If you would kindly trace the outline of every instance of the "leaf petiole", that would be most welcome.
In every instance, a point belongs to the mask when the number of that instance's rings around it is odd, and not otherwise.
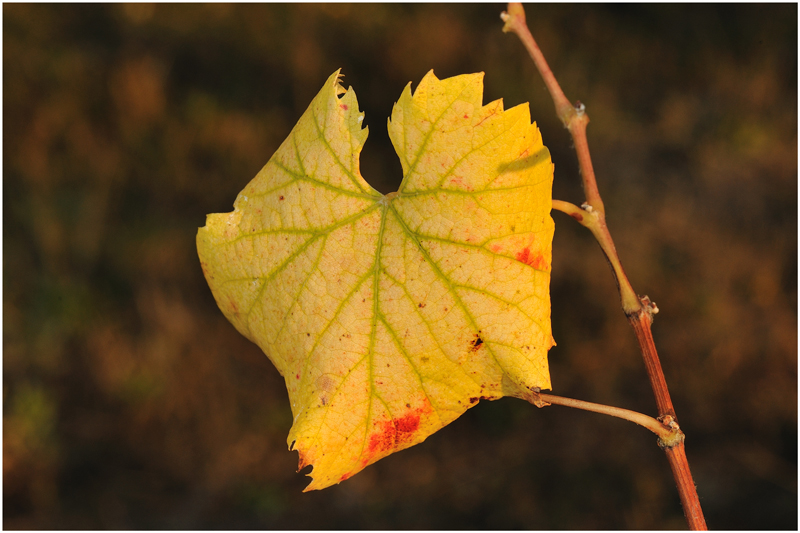
[[[659,437],[658,442],[662,448],[671,448],[684,440],[685,436],[672,416],[668,416],[661,421],[639,412],[621,408],[574,399],[534,391],[535,399],[534,404],[541,407],[551,404],[564,406],[598,413],[630,421],[648,429]]]
[[[604,212],[597,209],[587,202],[580,207],[568,202],[554,199],[552,204],[554,209],[565,213],[591,231],[604,253],[611,267],[618,286],[623,310],[627,316],[637,313],[643,309],[640,299],[632,287],[629,281],[619,258],[613,241],[606,225]]]

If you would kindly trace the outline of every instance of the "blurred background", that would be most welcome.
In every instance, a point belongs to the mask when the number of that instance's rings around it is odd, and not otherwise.
[[[433,69],[440,78],[484,70],[486,102],[503,97],[507,108],[528,101],[555,163],[554,197],[580,204],[583,198],[570,138],[555,116],[551,99],[517,37],[501,33],[500,5],[3,5],[3,526],[7,529],[261,528],[266,529],[683,529],[685,524],[668,464],[650,432],[627,422],[556,406],[538,409],[515,398],[481,403],[422,444],[384,459],[346,482],[320,492],[302,494],[308,479],[296,473],[297,455],[285,446],[292,419],[283,381],[260,350],[240,336],[218,310],[199,267],[194,238],[207,213],[230,211],[236,195],[269,159],[330,74],[342,66],[345,86],[354,85],[371,132],[362,159],[362,175],[382,192],[395,191],[402,173],[386,133],[386,119],[405,85]],[[660,306],[653,333],[686,439],[687,452],[709,526],[716,529],[797,529],[797,5],[529,5],[527,21],[569,98],[583,101],[591,118],[589,140],[611,230],[633,286]],[[555,346],[550,355],[554,393],[655,414],[655,404],[632,331],[620,309],[613,277],[590,233],[561,213],[556,213],[552,291]]]

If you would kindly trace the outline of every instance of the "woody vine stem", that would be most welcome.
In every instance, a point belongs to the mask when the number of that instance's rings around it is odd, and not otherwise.
[[[571,134],[579,163],[586,200],[580,207],[565,201],[553,200],[553,208],[565,213],[589,229],[598,241],[614,273],[621,299],[622,308],[636,335],[655,397],[659,415],[657,420],[642,414],[622,409],[538,393],[534,401],[537,405],[558,404],[592,411],[627,419],[648,428],[659,436],[659,444],[665,452],[676,482],[687,523],[691,530],[708,530],[706,525],[685,452],[683,434],[680,430],[651,332],[651,325],[658,308],[647,296],[639,297],[632,287],[621,264],[605,220],[605,209],[597,186],[585,131],[589,121],[583,104],[572,105],[563,92],[527,26],[524,10],[520,3],[509,3],[507,12],[500,14],[504,24],[503,31],[515,33],[523,43],[537,67],[553,99],[557,115]]]

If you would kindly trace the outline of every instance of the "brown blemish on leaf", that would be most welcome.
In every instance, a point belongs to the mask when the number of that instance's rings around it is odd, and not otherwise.
[[[298,449],[298,451],[299,459],[297,472],[299,472],[309,464],[308,462],[307,464],[306,458],[303,452]],[[294,443],[292,443],[293,447]]]
[[[336,381],[326,374],[323,374],[315,380],[315,388],[320,391],[324,393],[328,393],[333,391],[336,386]]]
[[[279,199],[280,201],[284,200],[284,196],[282,194],[280,197],[279,195]]]
[[[469,400],[471,404],[474,404],[480,400],[491,400],[496,399],[489,396],[482,395],[479,397],[471,397]]]
[[[421,302],[421,303],[418,304],[419,309],[420,308],[424,308],[426,305],[426,304]]]
[[[475,333],[475,338],[471,343],[471,351],[476,352],[480,349],[483,343],[483,341],[480,336],[480,332],[479,331],[476,335]]]

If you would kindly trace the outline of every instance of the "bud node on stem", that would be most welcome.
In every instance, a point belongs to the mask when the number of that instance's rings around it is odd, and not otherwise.
[[[663,449],[668,448],[672,448],[684,442],[685,438],[685,434],[678,428],[673,430],[668,436],[664,437],[659,437],[657,440],[659,447]]]

